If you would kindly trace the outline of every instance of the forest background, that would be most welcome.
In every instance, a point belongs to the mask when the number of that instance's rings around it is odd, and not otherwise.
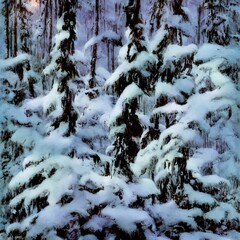
[[[240,93],[239,77],[240,69],[240,0],[234,0],[128,0],[81,0],[2,0],[0,4],[0,95],[0,155],[1,161],[0,180],[1,198],[0,221],[0,235],[1,239],[54,240],[136,239],[183,240],[236,240],[240,239],[240,194],[239,189],[240,139]]]

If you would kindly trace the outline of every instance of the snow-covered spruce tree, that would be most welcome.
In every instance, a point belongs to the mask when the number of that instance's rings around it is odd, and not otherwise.
[[[21,54],[14,58],[9,58],[5,60],[1,60],[0,74],[1,82],[1,110],[0,131],[1,145],[0,149],[1,165],[1,185],[2,193],[0,198],[1,200],[1,206],[0,215],[4,217],[6,222],[6,205],[8,201],[7,198],[3,201],[3,197],[7,191],[7,185],[12,177],[16,175],[21,169],[21,163],[23,156],[28,154],[34,144],[30,139],[26,140],[24,137],[25,132],[26,133],[34,135],[33,126],[39,122],[38,117],[27,112],[24,106],[24,102],[26,98],[31,98],[39,93],[40,76],[31,69],[31,56],[25,54]],[[7,238],[4,234],[3,239]]]
[[[148,53],[143,36],[143,27],[139,18],[140,5],[140,1],[130,1],[125,9],[126,13],[128,42],[121,50],[120,57],[122,61],[120,65],[106,82],[105,86],[108,92],[117,95],[111,99],[115,100],[118,97],[113,109],[105,120],[108,124],[113,143],[106,151],[111,155],[112,161],[109,169],[104,168],[106,176],[98,177],[99,181],[93,181],[94,177],[90,175],[89,180],[98,186],[102,186],[101,182],[104,182],[104,186],[101,192],[101,196],[111,196],[107,198],[101,198],[101,204],[95,209],[99,212],[93,216],[87,224],[96,236],[100,239],[104,238],[109,239],[113,238],[118,239],[144,239],[154,235],[150,228],[157,229],[149,213],[145,212],[144,207],[146,202],[151,203],[154,201],[154,196],[158,191],[152,180],[144,179],[135,182],[133,174],[130,169],[130,165],[134,160],[139,148],[139,142],[143,129],[148,123],[145,111],[141,109],[147,97],[146,92],[151,90],[144,83],[150,80],[150,69],[155,65],[155,59],[152,55]],[[111,185],[108,184],[111,178]]]
[[[184,8],[182,0],[179,1],[175,0],[167,1],[159,0],[155,0],[152,8],[151,21],[150,19],[151,28],[151,32],[157,32],[160,28],[164,28],[168,31],[168,35],[165,40],[166,40],[166,45],[170,43],[168,42],[174,43],[172,42],[177,42],[181,45],[184,40],[185,37],[189,37],[189,33],[192,29],[192,27],[189,23],[189,15],[188,17],[189,12]]]
[[[113,93],[119,97],[112,113],[111,114],[109,122],[110,134],[113,141],[112,145],[109,149],[109,153],[114,157],[112,168],[113,172],[118,172],[129,177],[131,180],[132,176],[132,173],[130,169],[130,163],[132,163],[139,149],[139,139],[143,131],[144,123],[140,119],[144,114],[144,110],[142,113],[138,112],[139,106],[144,97],[150,89],[150,69],[154,67],[155,60],[152,55],[147,52],[146,43],[143,34],[143,26],[139,15],[140,9],[140,1],[130,1],[129,2],[125,9],[126,13],[126,21],[128,40],[127,44],[121,49],[120,58],[122,58],[122,62],[106,83],[107,91]]]
[[[51,126],[55,129],[60,127],[61,123],[67,123],[68,127],[66,130],[65,134],[68,135],[75,132],[76,123],[77,117],[77,113],[73,105],[74,98],[73,85],[73,80],[78,74],[74,63],[74,59],[70,57],[74,55],[74,42],[76,38],[75,28],[76,24],[76,1],[68,2],[70,1],[63,1],[59,6],[59,18],[57,26],[58,30],[55,39],[55,45],[51,53],[51,61],[49,65],[45,68],[44,73],[46,75],[45,80],[45,84],[49,86],[46,89],[52,88],[52,90],[56,95],[55,102],[56,106],[49,106],[53,109],[48,109],[51,113],[48,115],[52,117],[51,122]],[[60,107],[61,110],[56,108]]]
[[[50,121],[50,126],[46,126],[46,122],[42,120],[41,129],[36,124],[33,128],[33,134],[27,133],[28,129],[22,129],[23,136],[32,136],[31,142],[27,141],[30,148],[27,154],[22,154],[23,166],[23,170],[16,175],[11,181],[9,188],[9,192],[5,199],[9,204],[7,215],[10,225],[6,231],[10,239],[20,238],[29,239],[44,239],[48,236],[53,228],[55,221],[44,226],[45,219],[43,215],[47,212],[56,210],[55,204],[63,205],[73,200],[70,189],[74,181],[78,181],[76,172],[73,172],[68,179],[64,178],[66,187],[61,186],[61,182],[60,178],[72,169],[82,169],[73,164],[81,164],[64,155],[71,152],[74,147],[71,143],[72,139],[63,137],[74,133],[77,119],[77,115],[73,108],[73,93],[70,86],[70,80],[77,74],[71,57],[74,52],[75,28],[76,21],[75,16],[76,2],[64,1],[60,7],[59,11],[60,19],[58,23],[58,28],[59,32],[56,38],[55,47],[52,52],[52,61],[46,71],[52,74],[55,78],[53,88],[47,96],[34,99],[26,103],[24,107],[28,111],[30,115],[36,112],[43,120],[43,113],[47,114],[47,121]],[[55,235],[66,234],[67,239],[74,239],[69,236],[79,236],[79,229],[73,233],[67,230],[63,233],[57,231]],[[71,219],[62,217],[56,225],[68,225]],[[24,138],[19,139],[20,131],[15,138],[15,142],[25,142]],[[51,141],[58,142],[59,148],[54,145]],[[55,190],[61,187],[62,191],[57,190],[58,196],[55,195]],[[49,211],[44,209],[50,204]],[[74,217],[67,210],[67,215]],[[54,187],[55,188],[48,188],[48,184]],[[58,216],[58,211],[54,216]],[[49,137],[45,136],[49,133]],[[64,213],[63,209],[60,210]]]
[[[196,46],[192,44],[187,46],[181,47],[182,44],[185,43],[188,35],[182,25],[185,24],[189,27],[190,32],[192,28],[187,15],[183,10],[182,3],[174,1],[167,2],[161,1],[155,1],[152,9],[151,24],[153,28],[156,32],[149,43],[149,50],[153,52],[157,59],[157,70],[152,74],[153,78],[152,83],[154,83],[152,87],[155,100],[155,104],[151,118],[151,126],[148,131],[145,131],[141,139],[141,148],[143,149],[153,140],[158,138],[160,132],[171,125],[175,118],[175,114],[165,112],[161,114],[157,110],[167,104],[175,101],[180,104],[184,104],[192,90],[194,84],[189,83],[189,89],[185,90],[183,88],[178,91],[172,92],[175,79],[179,78],[183,75],[187,80],[184,82],[192,81],[190,74],[192,66],[193,56],[196,50]],[[160,122],[160,117],[165,121],[161,120],[161,125]],[[151,168],[147,169],[150,173]]]
[[[238,9],[240,2],[239,0],[235,1],[229,0],[216,1],[210,0],[204,0],[205,14],[205,24],[203,30],[202,28],[203,35],[209,43],[214,43],[222,45],[227,45],[234,41],[238,39],[239,41],[239,31],[238,27],[239,17],[239,9]]]
[[[3,14],[5,18],[4,24],[6,47],[6,60],[1,60],[0,74],[1,80],[1,96],[2,108],[1,129],[2,146],[1,150],[3,182],[4,182],[4,195],[6,192],[5,184],[20,170],[22,156],[28,151],[28,147],[21,142],[16,142],[13,140],[15,132],[19,129],[26,127],[26,128],[30,128],[34,125],[32,121],[36,116],[33,116],[24,110],[24,103],[25,99],[34,97],[39,94],[40,89],[41,89],[40,76],[36,71],[35,73],[32,63],[33,57],[28,54],[30,45],[29,34],[31,24],[29,23],[31,14],[30,10],[28,8],[28,1],[3,1]],[[18,54],[12,58],[11,56]],[[16,35],[19,37],[12,37]]]
[[[215,199],[215,205],[208,209],[203,209],[204,214],[201,224],[201,228],[205,231],[207,230],[219,234],[233,230],[239,231],[240,226],[239,219],[239,206],[238,202],[239,196],[238,186],[239,182],[239,175],[234,169],[239,169],[239,154],[236,145],[239,141],[239,132],[238,128],[239,116],[239,98],[234,96],[239,96],[239,91],[238,82],[236,74],[239,70],[239,58],[234,54],[239,51],[239,47],[226,47],[217,45],[205,44],[199,50],[195,58],[196,63],[203,63],[194,71],[196,87],[196,93],[189,99],[188,104],[200,109],[199,114],[191,112],[190,108],[185,116],[188,120],[189,128],[196,130],[202,142],[198,144],[198,148],[188,162],[187,168],[192,171],[195,182],[192,186],[194,190],[205,192]],[[191,195],[186,188],[185,191],[191,200]],[[201,187],[196,188],[199,182]],[[208,105],[204,109],[204,103]],[[194,116],[190,122],[190,116]],[[208,179],[212,179],[210,185]],[[217,219],[216,214],[220,215]]]
[[[60,8],[60,16],[58,26],[59,32],[56,36],[56,43],[51,55],[52,60],[49,66],[45,69],[45,73],[52,73],[45,78],[50,80],[49,86],[53,80],[53,87],[46,96],[40,96],[35,99],[26,101],[24,108],[30,114],[36,113],[40,118],[39,122],[34,124],[32,138],[28,138],[29,132],[22,131],[25,137],[19,138],[19,134],[14,138],[15,142],[25,142],[31,146],[30,150],[21,156],[23,169],[12,179],[9,185],[9,192],[3,202],[9,204],[7,215],[8,219],[7,232],[9,239],[21,238],[26,239],[77,239],[81,236],[95,234],[100,239],[108,233],[102,228],[108,225],[106,216],[100,217],[100,212],[109,202],[108,195],[112,190],[113,194],[116,190],[110,187],[110,176],[101,178],[99,174],[105,175],[109,170],[108,158],[102,154],[107,140],[107,136],[99,125],[99,119],[102,114],[102,106],[108,104],[108,97],[100,96],[101,83],[95,88],[96,96],[91,94],[95,92],[77,88],[76,81],[80,87],[85,87],[84,82],[77,76],[73,77],[75,70],[73,48],[74,35],[71,35],[75,29],[74,20],[75,6],[72,1],[66,1]],[[74,109],[80,112],[76,121],[75,127],[69,130],[72,126],[67,114],[72,114],[68,110],[69,105],[74,105]],[[103,226],[96,227],[95,223],[98,219],[103,221]],[[70,94],[74,93],[75,99],[66,99]],[[96,75],[97,83],[104,81]],[[64,113],[67,118],[63,118]]]
[[[158,198],[159,202],[152,208],[149,206],[156,220],[163,219],[159,231],[165,234],[172,239],[178,239],[176,231],[190,231],[191,227],[185,219],[180,217],[176,220],[170,221],[165,216],[166,212],[171,211],[170,208],[177,209],[179,207],[185,209],[185,203],[186,197],[184,193],[185,186],[184,183],[189,182],[191,178],[191,174],[186,167],[190,152],[186,138],[195,138],[189,131],[182,128],[181,118],[186,111],[188,99],[194,91],[194,78],[190,75],[193,59],[193,55],[197,49],[195,45],[184,46],[174,45],[169,45],[165,50],[163,60],[163,65],[161,66],[162,74],[167,69],[166,75],[160,75],[155,92],[156,101],[151,118],[156,132],[158,129],[159,140],[156,135],[154,138],[149,134],[147,134],[141,138],[146,142],[143,146],[143,149],[139,152],[135,162],[132,167],[135,175],[143,177],[148,177],[154,180],[160,191]],[[198,210],[193,210],[188,213],[191,218],[196,214],[198,214]],[[175,213],[182,216],[189,211],[183,210]]]
[[[237,91],[236,70],[236,62],[231,62],[230,58],[223,63],[219,58],[226,56],[226,52],[217,54],[219,50],[224,48],[211,45],[199,50],[199,54],[208,53],[208,57],[196,57],[198,64],[204,59],[207,63],[200,67],[195,66],[193,60],[198,48],[194,45],[181,46],[174,44],[177,38],[172,38],[172,34],[166,32],[164,41],[158,45],[156,52],[160,60],[160,68],[159,81],[156,87],[156,102],[152,117],[154,123],[159,127],[161,132],[159,141],[151,141],[145,148],[140,151],[132,168],[135,174],[143,177],[148,176],[153,178],[160,190],[159,201],[166,204],[150,206],[153,216],[162,219],[160,230],[172,239],[180,239],[183,232],[196,231],[211,231],[216,234],[229,230],[239,229],[239,215],[236,211],[237,207],[232,198],[236,199],[238,195],[236,188],[237,179],[236,174],[231,170],[223,175],[222,167],[226,166],[223,159],[229,164],[231,159],[231,169],[238,168],[238,156],[231,144],[239,142],[239,135],[237,129],[237,98],[231,99],[230,95],[222,95],[223,87],[231,87],[233,93]],[[172,207],[176,210],[172,220],[165,215],[166,212],[172,211]],[[215,123],[209,123],[209,116],[218,115]],[[224,125],[228,125],[231,130],[230,137],[224,130]],[[221,223],[213,216],[221,212]],[[212,72],[216,73],[219,77],[212,79]],[[225,79],[224,84],[220,87],[221,79]],[[187,212],[189,219],[183,216]],[[228,144],[222,139],[229,139]],[[231,116],[233,111],[235,113],[234,117]],[[202,69],[206,69],[203,75]],[[228,180],[233,181],[230,185]],[[177,41],[179,45],[183,42]],[[205,86],[200,87],[201,83]]]
[[[181,56],[181,52],[177,57],[177,52],[175,61],[171,61],[170,59],[164,59],[164,53],[169,50],[167,48],[176,50],[181,49],[178,45],[185,44],[194,33],[194,29],[189,19],[188,14],[184,11],[187,9],[182,6],[182,1],[154,1],[153,5],[151,9],[150,27],[151,35],[150,33],[149,50],[157,57],[157,68],[152,70],[152,91],[151,93],[155,99],[155,104],[154,109],[172,101],[165,96],[168,94],[161,93],[160,95],[159,89],[164,87],[158,87],[158,78],[171,85],[174,78],[181,74],[181,71],[187,74],[191,69],[191,63],[193,59],[194,46],[192,45],[185,49],[182,61],[176,58]],[[158,117],[153,112],[151,119],[151,124],[148,130],[144,132],[141,138],[141,148],[145,148],[148,143],[159,137],[160,130]]]

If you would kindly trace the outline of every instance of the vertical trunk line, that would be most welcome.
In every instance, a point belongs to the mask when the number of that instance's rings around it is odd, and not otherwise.
[[[52,1],[54,0],[50,0],[49,6],[50,10],[50,16],[49,31],[50,31],[49,34],[49,54],[52,48],[52,44],[53,28],[53,6]]]
[[[9,11],[8,0],[6,0],[5,11],[6,11],[5,13],[5,17],[6,33],[6,40],[7,54],[7,58],[11,57],[10,56],[10,46],[9,39],[10,41],[9,37],[10,39],[9,32]]]
[[[16,56],[17,56],[18,47],[17,45],[18,41],[16,40],[18,40],[18,36],[17,25],[18,24],[17,17],[17,1],[15,1],[14,4],[14,51],[13,55]]]
[[[98,47],[97,48],[97,44],[96,42],[93,46],[92,52],[91,67],[91,77],[89,81],[89,86],[90,88],[94,88],[96,84],[95,80],[96,72],[97,53]],[[96,38],[99,34],[99,9],[100,5],[99,4],[99,0],[96,0],[95,3],[95,14],[96,12],[95,19],[95,36]]]

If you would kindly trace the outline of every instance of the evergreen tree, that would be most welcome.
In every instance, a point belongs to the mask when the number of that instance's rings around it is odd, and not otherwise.
[[[69,3],[67,0],[66,2],[62,2],[59,6],[58,35],[57,33],[56,37],[56,42],[51,54],[52,59],[50,64],[45,68],[44,73],[49,76],[49,79],[44,79],[49,83],[51,88],[53,83],[53,90],[56,94],[58,98],[58,103],[62,108],[61,112],[56,115],[52,111],[52,122],[51,126],[55,129],[59,127],[62,122],[68,123],[68,127],[65,134],[68,135],[75,132],[76,123],[77,117],[77,113],[73,105],[74,97],[74,93],[72,89],[71,90],[71,85],[74,79],[78,74],[73,61],[71,57],[74,53],[75,49],[74,46],[74,42],[76,39],[75,27],[76,25],[76,1]],[[59,111],[56,108],[55,111]]]
[[[111,1],[99,0],[93,1],[14,0],[3,2],[5,21],[7,57],[12,57],[5,60],[0,59],[0,155],[1,159],[0,186],[3,190],[0,198],[2,205],[0,212],[0,239],[70,239],[170,239],[175,240],[200,239],[239,240],[240,225],[239,220],[239,113],[239,11],[239,0],[206,1],[148,0]],[[34,55],[23,54],[23,51]]]
[[[179,239],[182,232],[197,231],[211,231],[217,234],[227,228],[232,229],[239,228],[238,215],[235,204],[226,203],[232,196],[232,192],[236,191],[235,184],[228,185],[228,180],[235,177],[226,176],[218,169],[222,163],[218,165],[216,161],[224,161],[228,151],[235,151],[226,148],[231,144],[226,144],[221,134],[224,126],[230,124],[234,128],[235,117],[231,118],[233,109],[236,114],[237,100],[230,100],[228,96],[222,96],[219,83],[216,87],[217,79],[210,72],[219,71],[219,78],[226,78],[220,75],[219,65],[216,65],[218,61],[223,69],[229,65],[228,59],[222,66],[219,59],[214,58],[221,58],[226,53],[217,54],[217,47],[211,46],[200,48],[195,61],[199,63],[203,61],[209,62],[197,67],[194,63],[194,57],[198,49],[195,45],[181,46],[183,42],[178,42],[172,34],[174,31],[166,29],[162,30],[162,40],[155,51],[159,57],[159,80],[156,86],[156,101],[151,119],[161,132],[159,141],[149,141],[139,153],[133,166],[134,173],[140,176],[153,178],[160,190],[159,199],[160,203],[165,203],[165,211],[170,206],[173,199],[178,209],[195,209],[188,213],[192,220],[182,219],[178,221],[169,223],[165,222],[165,215],[154,213],[157,217],[161,216],[163,221],[162,232],[172,239]],[[221,209],[225,209],[228,217],[230,212],[235,213],[230,217],[222,218],[221,224],[217,224],[214,214]],[[207,103],[211,115],[219,115],[214,123],[209,122],[208,112],[205,107]],[[231,75],[232,80],[228,79],[230,85],[237,90],[232,84],[236,81],[230,70],[226,75]],[[233,129],[231,141],[236,143],[237,135]],[[197,58],[211,50],[207,58]],[[224,100],[218,105],[213,99]],[[159,21],[164,24],[164,16]],[[237,162],[232,162],[233,166],[237,167]],[[176,210],[177,215],[182,212]],[[209,179],[216,180],[210,183]],[[184,18],[184,14],[178,13]],[[164,9],[164,4],[160,6]],[[229,106],[228,101],[232,102]]]
[[[68,222],[64,222],[60,219],[62,225],[66,225],[68,230],[63,233],[58,231],[54,233],[51,224],[47,226],[42,225],[41,218],[46,210],[52,211],[57,201],[61,206],[74,200],[71,195],[67,193],[67,189],[71,188],[73,179],[77,182],[79,173],[73,172],[69,180],[65,179],[68,186],[62,189],[62,193],[55,199],[54,189],[58,188],[60,179],[61,173],[70,171],[66,169],[74,169],[73,165],[78,163],[69,157],[64,157],[65,152],[56,148],[51,144],[39,155],[39,147],[44,146],[46,141],[52,139],[56,141],[55,137],[58,136],[58,140],[62,139],[64,141],[63,135],[69,135],[75,132],[77,115],[73,108],[73,93],[70,84],[70,79],[77,75],[72,59],[70,58],[74,52],[75,28],[76,20],[75,18],[76,2],[63,2],[59,7],[59,14],[60,18],[58,24],[59,33],[56,37],[56,43],[52,55],[52,61],[46,71],[49,70],[55,78],[54,89],[49,93],[51,94],[55,93],[55,97],[59,98],[56,106],[57,110],[61,109],[60,113],[49,115],[51,111],[49,108],[52,102],[49,103],[49,94],[43,98],[36,99],[37,105],[42,108],[34,110],[42,117],[41,110],[48,111],[48,115],[52,118],[52,125],[54,129],[60,128],[65,121],[67,125],[60,133],[56,132],[49,133],[49,138],[43,137],[46,133],[44,124],[47,124],[43,120],[42,131],[36,125],[32,125],[33,131],[32,145],[30,149],[22,155],[24,169],[11,180],[10,190],[4,202],[10,202],[10,208],[7,214],[9,220],[11,224],[7,231],[9,238],[14,239],[18,237],[36,239],[42,239],[59,235],[65,234],[68,239],[76,238],[79,234],[80,229],[76,230],[72,229]],[[47,189],[48,181],[52,184],[58,183],[53,189]],[[29,109],[29,114],[32,114],[33,110],[31,106],[25,104],[25,108]],[[57,159],[59,159],[59,164],[55,165],[50,164]],[[78,219],[72,212],[72,217],[68,220]],[[37,230],[38,226],[42,226],[42,232]],[[67,153],[71,154],[71,150],[74,146],[67,150]],[[21,225],[23,221],[28,222],[28,225]],[[25,231],[29,226],[33,231]],[[26,178],[22,178],[22,175],[28,174]],[[50,204],[48,210],[44,209]],[[69,167],[66,166],[67,162],[69,162]],[[67,211],[66,215],[71,214]],[[27,194],[30,190],[31,194]],[[44,98],[46,102],[44,105]]]
[[[203,33],[209,43],[214,43],[222,45],[227,45],[231,43],[233,38],[238,39],[239,29],[238,31],[237,23],[239,20],[239,12],[237,8],[239,1],[213,1],[204,1],[205,10],[206,14],[206,22],[204,30],[203,28]]]
[[[59,32],[56,37],[56,42],[51,55],[52,60],[49,66],[45,69],[45,73],[52,73],[55,79],[49,79],[54,81],[53,88],[46,96],[40,96],[27,102],[23,107],[32,116],[39,116],[39,122],[29,126],[32,132],[31,147],[18,158],[24,162],[19,164],[24,168],[11,180],[8,193],[4,200],[4,204],[10,204],[6,214],[8,221],[7,234],[10,239],[20,238],[31,239],[77,239],[81,236],[96,232],[84,223],[91,223],[93,219],[98,218],[98,212],[103,208],[94,195],[103,189],[92,177],[100,178],[99,174],[109,171],[108,158],[103,155],[107,140],[107,136],[99,126],[99,119],[102,114],[102,109],[92,109],[94,105],[100,101],[104,104],[108,102],[107,98],[96,96],[92,96],[93,92],[83,89],[78,91],[75,84],[83,84],[77,75],[72,79],[75,73],[74,63],[74,46],[73,42],[75,37],[74,30],[75,5],[71,1],[60,5],[58,28]],[[68,109],[69,104],[75,104],[75,110],[83,113],[76,121],[80,127],[72,126]],[[60,212],[62,217],[54,218],[51,223],[45,221],[45,215],[59,216]],[[66,102],[70,92],[76,96],[76,102],[73,98]],[[26,139],[19,140],[19,134],[15,137],[14,142],[25,142]],[[76,106],[77,100],[84,101],[84,106],[80,103]],[[28,129],[21,129],[24,134],[28,135]],[[47,123],[52,118],[52,127]],[[58,147],[54,144],[58,140]],[[86,103],[87,98],[90,105]],[[78,205],[80,200],[82,204]],[[95,234],[104,234],[100,232]],[[93,134],[89,135],[92,130]],[[61,116],[66,116],[66,119]]]
[[[143,131],[143,124],[139,118],[139,114],[137,113],[141,100],[150,88],[149,89],[150,81],[150,69],[154,67],[154,60],[150,53],[148,55],[143,33],[143,26],[139,15],[140,13],[140,1],[130,1],[125,9],[126,13],[126,26],[129,28],[127,32],[129,37],[128,42],[121,50],[124,54],[122,63],[108,80],[106,84],[107,89],[120,96],[113,111],[109,124],[110,130],[110,134],[113,140],[112,146],[109,150],[114,157],[113,168],[130,178],[132,177],[130,166],[136,156],[139,149],[139,139]]]
[[[26,54],[22,54],[14,58],[10,58],[5,60],[1,60],[1,68],[0,72],[1,78],[1,88],[2,92],[0,102],[1,100],[1,112],[0,125],[1,133],[0,131],[1,145],[1,178],[0,182],[2,191],[1,200],[2,206],[1,211],[1,215],[5,220],[5,225],[9,215],[7,210],[9,201],[8,194],[4,200],[3,198],[4,194],[8,192],[7,187],[11,178],[21,171],[21,164],[22,158],[30,152],[34,145],[34,141],[35,131],[31,131],[33,127],[40,119],[25,109],[24,102],[26,98],[31,98],[40,93],[38,91],[40,84],[40,76],[31,69],[31,62],[32,58]],[[3,239],[5,239],[7,235],[2,235]]]

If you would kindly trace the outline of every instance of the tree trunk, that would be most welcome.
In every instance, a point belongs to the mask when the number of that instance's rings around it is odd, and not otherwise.
[[[50,2],[49,6],[50,10],[50,16],[49,31],[49,54],[51,51],[52,45],[53,29],[53,8],[52,1],[54,0],[49,0]]]
[[[13,25],[11,22],[11,25],[9,33],[9,57],[13,56]]]
[[[198,27],[197,32],[198,30],[197,35],[197,42],[199,46],[201,39],[201,23],[202,11],[203,9],[201,5],[199,5],[198,10]]]
[[[9,37],[10,39],[9,32],[9,7],[8,0],[6,0],[5,3],[5,17],[6,33],[6,42],[7,54],[7,58],[11,57],[10,56],[10,42],[8,41],[10,41]]]
[[[125,10],[126,12],[126,26],[131,28],[131,29],[135,28],[133,27],[140,22],[139,16],[140,8],[140,0],[129,0],[129,3]]]
[[[112,46],[112,73],[115,69],[115,48],[113,43]]]
[[[43,32],[44,44],[43,42],[44,46],[44,50],[46,49],[46,44],[47,46],[46,42],[47,36],[47,21],[49,16],[48,11],[49,4],[49,0],[47,0],[45,5],[44,20],[44,28]],[[46,51],[42,51],[44,52]],[[44,59],[44,56],[43,57]]]
[[[17,25],[18,23],[17,18],[18,18],[17,14],[18,16],[17,11],[17,1],[15,1],[14,4],[14,51],[13,56],[17,56],[18,46],[18,34]]]
[[[92,52],[91,67],[91,77],[89,81],[89,86],[90,88],[94,88],[96,84],[95,79],[96,71],[97,53],[98,47],[96,42],[93,46]],[[99,32],[99,0],[95,0],[95,15],[96,13],[95,20],[95,37],[98,36]]]

